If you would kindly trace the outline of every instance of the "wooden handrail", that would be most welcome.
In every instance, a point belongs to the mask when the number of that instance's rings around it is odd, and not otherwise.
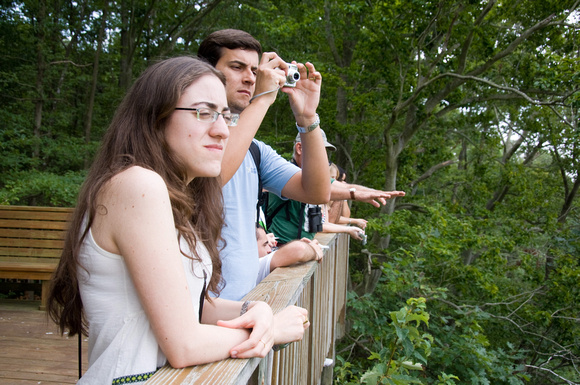
[[[306,332],[302,341],[291,344],[283,350],[271,353],[263,359],[228,359],[218,362],[179,369],[175,369],[167,365],[159,370],[152,378],[147,381],[148,385],[162,385],[241,384],[271,384],[275,385],[298,384],[319,384],[326,358],[334,359],[335,340],[343,336],[345,320],[349,237],[345,234],[319,234],[315,237],[323,244],[329,246],[321,263],[311,262],[290,267],[278,268],[269,275],[253,290],[243,298],[249,300],[261,300],[269,303],[275,313],[290,305],[297,305],[308,309],[311,326]]]

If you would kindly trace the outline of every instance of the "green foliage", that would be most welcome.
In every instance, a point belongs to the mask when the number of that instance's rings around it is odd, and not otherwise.
[[[56,175],[51,173],[31,171],[32,172],[21,172],[13,174],[11,179],[5,182],[5,186],[0,192],[0,204],[27,205],[49,206],[62,207],[74,207],[79,190],[85,176],[85,172],[68,172],[63,175]]]
[[[391,251],[373,249],[373,268],[381,270],[381,277],[375,291],[361,296],[350,292],[348,313],[351,320],[349,332],[339,348],[337,383],[360,380],[387,373],[388,366],[381,366],[368,358],[372,352],[385,356],[385,342],[401,336],[391,327],[393,310],[402,307],[406,298],[425,298],[429,304],[429,333],[432,337],[429,356],[425,356],[424,369],[418,378],[425,384],[435,384],[451,380],[464,384],[545,384],[545,372],[536,369],[552,370],[574,382],[580,375],[572,369],[578,362],[580,347],[576,336],[580,331],[577,319],[580,309],[579,265],[576,256],[578,252],[578,227],[560,229],[555,239],[538,232],[525,220],[500,214],[479,218],[445,209],[442,205],[432,204],[424,214],[397,210],[386,223],[383,219],[374,219],[369,224],[369,228],[392,235]],[[370,251],[351,252],[351,277],[355,283],[364,280],[367,269],[361,262]],[[445,379],[444,372],[458,378]]]
[[[368,360],[375,360],[379,362],[363,375],[360,380],[363,384],[387,384],[398,385],[423,383],[412,375],[415,371],[422,371],[427,362],[427,358],[431,353],[432,336],[420,330],[422,325],[428,326],[429,315],[426,311],[425,298],[409,298],[406,306],[395,312],[390,312],[390,321],[389,328],[386,328],[386,336],[391,337],[386,343],[380,352],[371,354]]]

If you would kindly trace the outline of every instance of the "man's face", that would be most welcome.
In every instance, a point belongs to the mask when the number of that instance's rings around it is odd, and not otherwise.
[[[237,49],[222,48],[222,55],[215,67],[225,75],[226,79],[226,94],[229,108],[235,113],[241,113],[249,104],[255,89],[256,73],[259,62],[259,56],[256,51]]]

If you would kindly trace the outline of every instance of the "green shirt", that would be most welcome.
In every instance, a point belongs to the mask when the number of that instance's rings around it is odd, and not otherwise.
[[[316,233],[311,233],[307,231],[308,227],[308,208],[316,205],[304,204],[298,201],[290,200],[284,200],[280,198],[275,194],[269,193],[268,200],[267,218],[273,214],[279,206],[283,205],[271,219],[271,223],[268,227],[268,231],[274,233],[280,243],[287,243],[293,240],[304,238],[313,239]]]

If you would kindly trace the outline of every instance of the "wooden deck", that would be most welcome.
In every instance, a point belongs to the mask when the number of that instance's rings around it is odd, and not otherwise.
[[[0,300],[0,384],[8,385],[57,384],[75,384],[78,378],[78,366],[77,353],[78,340],[76,336],[72,338],[61,337],[55,324],[47,320],[45,311],[37,310],[41,301]],[[87,340],[83,337],[83,372],[87,367]]]

